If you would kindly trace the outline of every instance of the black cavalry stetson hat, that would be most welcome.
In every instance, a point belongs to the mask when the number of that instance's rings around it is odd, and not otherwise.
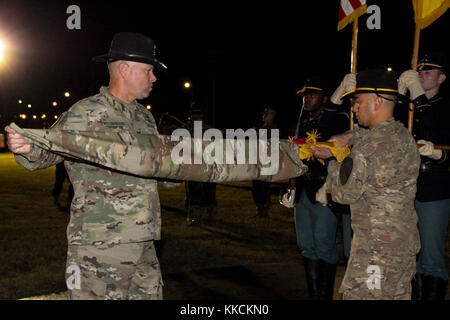
[[[167,66],[156,59],[156,47],[154,41],[150,38],[142,34],[130,32],[121,32],[115,34],[111,42],[111,45],[108,53],[95,57],[91,60],[98,62],[109,62],[117,60],[123,60],[139,62],[150,64],[161,70],[165,71],[167,70]]]
[[[441,51],[433,51],[431,52],[425,53],[421,59],[419,61],[417,65],[417,71],[428,70],[430,70],[439,69],[446,73],[446,58],[445,54]]]
[[[327,85],[325,81],[324,81],[322,77],[315,75],[311,76],[306,80],[304,85],[302,89],[298,90],[296,93],[297,95],[301,95],[309,93],[322,93],[326,95],[327,95],[328,91]]]
[[[352,97],[356,94],[361,93],[367,93],[386,94],[396,96],[401,99],[408,100],[405,96],[400,94],[398,90],[398,83],[397,76],[395,72],[384,69],[369,69],[356,73],[356,87],[352,90],[343,94],[342,98],[348,98]]]

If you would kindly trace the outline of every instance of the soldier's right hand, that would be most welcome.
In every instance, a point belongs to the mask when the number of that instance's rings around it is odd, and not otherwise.
[[[282,195],[280,202],[282,205],[288,208],[292,208],[294,207],[295,189],[295,188],[293,189],[288,189],[288,191]]]
[[[352,90],[355,89],[356,85],[356,74],[354,73],[347,73],[349,74],[345,75],[342,81],[331,97],[330,99],[332,103],[339,105],[343,104],[341,99],[343,94]]]
[[[327,187],[326,182],[316,193],[316,201],[320,203],[324,206],[327,206],[328,202],[327,193]]]
[[[17,154],[21,154],[25,155],[31,152],[31,144],[28,143],[26,138],[22,135],[18,133],[14,130],[8,126],[7,127],[6,125],[5,130],[7,134],[7,144],[10,151]]]
[[[348,144],[349,142],[349,141],[353,135],[353,133],[348,131],[347,132],[333,136],[327,141],[330,142],[337,142],[337,146],[338,148],[342,148]]]
[[[425,94],[425,92],[420,81],[419,75],[417,71],[413,70],[405,70],[400,76],[398,80],[398,89],[400,94],[405,95],[406,91],[409,90],[411,99],[412,100],[416,99],[419,96]]]

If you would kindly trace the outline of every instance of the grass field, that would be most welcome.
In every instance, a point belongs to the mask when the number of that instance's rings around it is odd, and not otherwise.
[[[15,164],[11,153],[0,153],[0,250],[1,254],[0,273],[0,299],[15,299],[33,295],[57,292],[65,290],[64,270],[67,247],[65,231],[68,220],[68,215],[60,212],[54,204],[50,192],[53,186],[54,168],[30,172]]]

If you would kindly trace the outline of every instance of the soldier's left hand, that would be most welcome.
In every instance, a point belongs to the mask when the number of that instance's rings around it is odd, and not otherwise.
[[[430,141],[423,140],[419,140],[418,139],[417,144],[422,145],[418,150],[420,154],[420,155],[428,157],[432,159],[437,160],[441,158],[442,156],[442,150],[434,148],[434,144]]]

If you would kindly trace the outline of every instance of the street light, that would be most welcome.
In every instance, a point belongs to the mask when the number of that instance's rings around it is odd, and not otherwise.
[[[68,98],[69,96],[70,98],[70,93],[69,92],[65,92],[64,95],[64,96]]]
[[[193,94],[194,96],[193,89],[191,87],[191,83],[189,81],[185,81],[184,83],[184,87],[186,90],[187,88],[189,92],[190,90],[190,98],[189,109],[193,108],[192,107],[193,101]]]
[[[147,105],[146,107],[148,111],[149,110],[152,108],[151,105]]]
[[[22,104],[23,101],[22,100],[18,100],[18,103],[21,104]]]
[[[28,104],[27,107],[30,108],[33,106],[30,104]]]
[[[52,104],[52,106],[56,107],[58,104],[56,101],[53,101]]]
[[[5,45],[3,41],[1,39],[0,41],[0,63],[3,59],[3,54],[5,47]]]

